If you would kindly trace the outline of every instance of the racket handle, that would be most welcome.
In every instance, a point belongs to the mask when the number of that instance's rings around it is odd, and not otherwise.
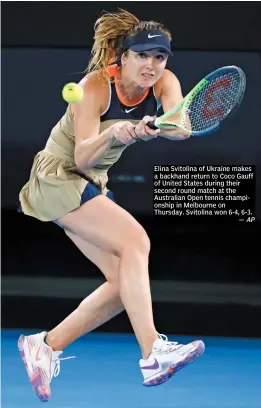
[[[145,125],[154,130],[158,129],[155,125],[155,121],[154,120],[149,122]]]

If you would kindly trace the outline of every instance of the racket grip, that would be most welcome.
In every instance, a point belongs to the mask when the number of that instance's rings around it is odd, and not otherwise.
[[[154,120],[149,122],[145,125],[154,130],[158,129],[155,125],[155,121]]]

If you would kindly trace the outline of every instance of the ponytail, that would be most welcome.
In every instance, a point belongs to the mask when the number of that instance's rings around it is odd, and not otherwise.
[[[121,9],[118,13],[106,13],[97,20],[94,26],[94,43],[92,49],[92,55],[87,68],[88,73],[95,70],[99,70],[102,78],[107,79],[108,78],[107,71],[108,66],[117,60],[123,40],[133,29],[135,25],[139,23],[139,20],[133,14]]]

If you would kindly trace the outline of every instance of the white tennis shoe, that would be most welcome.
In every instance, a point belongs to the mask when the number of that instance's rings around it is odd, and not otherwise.
[[[203,354],[205,347],[203,341],[199,340],[194,341],[186,345],[180,344],[176,342],[169,342],[167,337],[164,335],[159,335],[159,338],[153,343],[152,352],[146,360],[141,359],[139,362],[144,379],[143,385],[148,386],[153,386],[161,384],[165,382],[173,376],[178,371],[194,361]]]
[[[60,372],[60,360],[64,360],[75,357],[71,357],[60,359],[59,356],[64,352],[60,351],[53,351],[53,349],[44,342],[45,337],[47,333],[43,332],[38,334],[27,336],[21,335],[18,341],[18,345],[19,351],[24,363],[32,386],[37,397],[43,402],[47,402],[51,396],[51,391],[50,384],[53,377],[57,377]]]

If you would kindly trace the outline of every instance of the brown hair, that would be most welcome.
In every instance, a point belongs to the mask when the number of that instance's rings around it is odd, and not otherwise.
[[[123,38],[127,36],[133,36],[145,30],[158,30],[163,32],[169,39],[171,42],[171,34],[162,24],[154,21],[141,21],[132,14],[125,10],[119,8],[119,11],[114,13],[105,12],[96,22],[94,26],[94,43],[92,49],[92,55],[86,70],[87,73],[98,69],[101,79],[108,79],[107,67],[111,64],[116,61],[121,49]]]

